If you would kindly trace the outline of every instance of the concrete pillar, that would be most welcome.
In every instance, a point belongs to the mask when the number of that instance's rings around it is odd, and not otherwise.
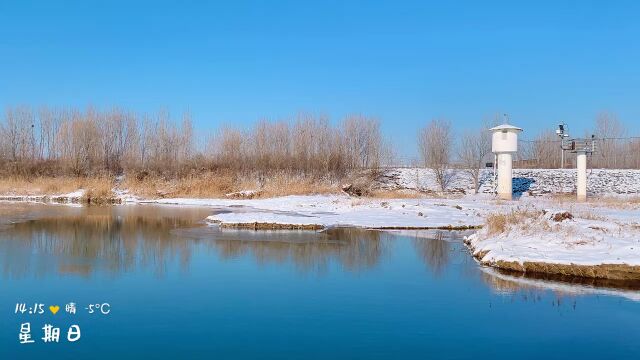
[[[577,201],[585,201],[587,197],[587,157],[585,151],[577,152],[577,183],[576,181],[577,189]]]
[[[508,200],[512,200],[512,153],[497,153],[498,162],[497,160],[498,168],[498,183],[497,190],[498,196],[502,199]]]

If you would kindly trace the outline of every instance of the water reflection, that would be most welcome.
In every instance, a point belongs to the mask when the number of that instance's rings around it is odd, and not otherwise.
[[[481,276],[483,281],[489,285],[499,294],[517,297],[525,301],[535,301],[540,299],[540,293],[549,291],[555,294],[555,299],[553,305],[558,306],[564,302],[569,302],[576,306],[574,297],[584,295],[602,295],[623,297],[635,301],[640,301],[640,283],[631,281],[619,281],[562,276],[558,276],[543,274],[525,274],[509,271],[504,271],[486,267],[481,267]],[[565,301],[564,298],[571,298],[571,301]]]
[[[324,271],[333,260],[346,269],[352,271],[367,269],[377,265],[388,250],[389,235],[380,232],[341,228],[321,232],[295,231],[260,231],[256,232],[246,231],[230,231],[226,229],[217,233],[212,244],[224,260],[247,255],[251,255],[259,264],[293,262],[298,269]]]
[[[432,239],[418,238],[413,239],[413,245],[417,253],[423,260],[426,265],[430,268],[434,275],[438,276],[443,273],[449,262],[451,247],[449,242],[445,240],[446,233],[442,231],[436,231]]]
[[[30,217],[16,216],[7,222],[14,223],[0,231],[0,256],[4,277],[21,277],[31,274],[42,276],[56,269],[61,274],[70,273],[88,276],[98,270],[114,274],[150,267],[159,275],[164,273],[169,263],[177,261],[183,269],[188,268],[193,251],[214,250],[220,258],[227,260],[249,255],[259,264],[292,262],[298,269],[324,271],[333,261],[351,272],[370,268],[378,264],[388,249],[386,244],[389,234],[353,229],[334,229],[323,232],[293,231],[284,232],[219,230],[205,225],[201,220],[211,213],[211,209],[185,208],[146,205],[141,206],[93,207],[72,208],[60,206],[50,207],[33,207]]]
[[[32,273],[42,275],[55,269],[60,273],[73,273],[83,275],[89,275],[97,268],[114,273],[132,270],[139,266],[153,266],[158,273],[162,273],[168,261],[176,259],[184,266],[188,265],[191,249],[187,241],[171,234],[171,229],[194,225],[195,215],[199,220],[198,211],[187,211],[176,217],[169,208],[148,207],[97,207],[75,208],[54,206],[48,209],[36,208],[38,215],[35,219],[28,218],[12,219],[13,225],[4,229],[0,235],[5,241],[0,242],[0,255],[5,276],[19,277]]]
[[[88,277],[103,273],[112,276],[148,269],[162,277],[172,265],[188,272],[196,253],[226,261],[249,258],[259,266],[274,264],[291,265],[299,272],[325,272],[333,266],[352,272],[371,270],[408,247],[425,266],[427,274],[436,278],[455,271],[465,278],[486,283],[497,293],[510,295],[525,292],[525,299],[535,299],[535,291],[550,291],[560,294],[617,294],[640,301],[640,283],[612,282],[581,279],[504,273],[478,266],[462,244],[462,236],[468,233],[452,231],[405,231],[383,232],[345,228],[333,229],[321,232],[303,231],[256,231],[221,229],[205,225],[202,220],[216,209],[146,205],[101,207],[77,207],[24,204],[0,204],[0,263],[2,274],[5,278],[41,277],[58,274],[71,274]],[[409,261],[405,256],[391,261]]]

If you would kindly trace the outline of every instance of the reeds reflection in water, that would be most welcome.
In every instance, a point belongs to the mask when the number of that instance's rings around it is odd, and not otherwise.
[[[299,271],[325,271],[331,263],[335,263],[347,270],[352,271],[364,270],[376,266],[389,250],[389,235],[380,232],[349,228],[339,228],[321,232],[303,231],[265,231],[225,230],[216,236],[212,244],[222,259],[230,259],[249,255],[259,264],[279,263],[292,262]]]
[[[4,276],[19,277],[32,272],[36,275],[43,275],[56,269],[60,273],[74,273],[88,276],[97,269],[111,273],[131,271],[140,266],[154,268],[156,272],[162,273],[168,261],[177,260],[183,265],[187,265],[191,254],[190,240],[184,239],[171,233],[171,229],[196,225],[196,215],[199,220],[205,215],[203,211],[181,211],[178,216],[168,208],[140,206],[130,207],[91,207],[73,208],[61,206],[41,206],[38,216],[6,226],[0,234],[0,253]]]
[[[196,255],[207,269],[221,263],[247,259],[257,267],[270,266],[288,266],[300,273],[323,273],[333,268],[349,272],[363,272],[376,268],[388,259],[391,264],[408,247],[425,267],[431,276],[450,278],[450,272],[482,281],[498,293],[515,293],[519,290],[529,291],[533,288],[568,293],[624,293],[626,297],[637,299],[638,283],[606,283],[577,279],[560,279],[518,274],[512,275],[486,271],[478,266],[460,241],[465,232],[447,231],[411,231],[382,232],[351,228],[338,228],[325,231],[261,231],[222,229],[206,225],[202,220],[217,209],[208,208],[147,205],[90,207],[72,207],[59,205],[25,204],[6,204],[0,204],[0,271],[4,279],[69,275],[88,277],[99,275],[116,277],[126,273],[149,271],[161,277],[171,269],[190,270]]]
[[[334,229],[322,232],[304,231],[238,231],[207,226],[201,221],[213,210],[205,208],[187,208],[145,205],[134,206],[81,207],[49,206],[40,205],[31,209],[34,216],[15,218],[13,223],[0,230],[0,254],[3,276],[20,277],[31,274],[42,276],[55,270],[60,274],[68,273],[89,276],[99,270],[113,275],[148,268],[162,276],[170,263],[178,263],[183,270],[189,267],[194,251],[215,252],[218,259],[225,260],[249,256],[259,265],[290,262],[300,271],[325,271],[333,262],[348,271],[356,271],[374,267],[389,249],[385,241],[390,236],[379,232],[354,229]]]

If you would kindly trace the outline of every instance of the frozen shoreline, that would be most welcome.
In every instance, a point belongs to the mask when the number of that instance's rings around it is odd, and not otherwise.
[[[609,204],[591,203],[565,203],[538,197],[523,197],[520,201],[502,202],[484,194],[450,199],[364,199],[345,196],[292,196],[268,199],[246,200],[211,199],[165,199],[150,201],[159,204],[196,205],[216,207],[217,213],[208,217],[207,221],[221,226],[257,229],[317,229],[329,227],[345,226],[380,229],[462,229],[482,227],[490,216],[526,211],[533,215],[521,224],[513,225],[496,234],[491,234],[486,226],[464,240],[475,258],[484,265],[524,272],[536,272],[596,278],[640,280],[640,205],[622,206],[618,203]],[[574,218],[558,222],[553,220],[553,215],[567,212]]]
[[[477,228],[482,226],[484,220],[481,214],[490,210],[491,206],[478,199],[380,199],[354,198],[344,195],[331,195],[327,196],[290,196],[266,199],[241,200],[223,199],[163,199],[140,202],[145,203],[206,206],[218,208],[219,212],[208,217],[206,221],[228,227],[249,227],[253,224],[272,225],[275,229],[279,225],[304,226],[315,226],[320,228],[335,227],[359,227],[373,229],[460,229]]]
[[[356,198],[345,195],[318,195],[292,196],[258,199],[200,199],[184,198],[162,199],[141,199],[130,195],[125,191],[118,191],[114,193],[122,204],[159,204],[181,206],[203,206],[212,208],[212,214],[206,218],[207,222],[223,227],[233,227],[253,229],[295,229],[316,230],[331,227],[358,227],[372,229],[476,229],[484,226],[489,216],[513,213],[524,209],[536,215],[521,224],[510,226],[498,233],[491,234],[486,226],[464,240],[473,255],[483,265],[527,272],[542,272],[591,277],[640,279],[640,204],[624,205],[624,201],[610,204],[562,202],[548,198],[523,196],[519,201],[500,201],[487,194],[461,196],[454,198],[425,198],[391,199]],[[69,194],[46,196],[0,196],[0,200],[47,202],[77,204],[84,193],[80,190]],[[548,217],[565,211],[575,217],[558,223]]]
[[[489,225],[464,239],[473,255],[481,264],[504,269],[525,272],[535,272],[607,279],[640,280],[640,207],[618,208],[608,207],[596,204],[573,204],[561,207],[549,207],[550,204],[528,202],[530,203],[516,210],[527,215],[520,215],[516,212],[488,219]],[[491,221],[501,221],[500,217],[507,219],[503,229],[496,231],[492,227]]]
[[[33,195],[22,195],[6,194],[0,195],[0,201],[13,202],[11,201],[28,202],[38,202],[45,203],[49,202],[67,204],[78,204],[81,200],[85,193],[84,189],[80,189],[73,192],[64,194]]]
[[[508,262],[552,262],[556,264],[573,265],[624,264],[636,266],[640,266],[640,229],[631,224],[623,224],[608,220],[587,220],[578,217],[571,220],[566,220],[560,224],[556,224],[551,220],[540,220],[549,224],[543,229],[534,229],[538,225],[525,224],[510,229],[504,233],[496,234],[489,234],[485,228],[466,238],[467,242],[473,249],[473,253],[483,262],[487,263]]]
[[[618,208],[620,204],[576,203],[559,204],[554,200],[538,197],[523,197],[519,201],[503,202],[486,195],[470,195],[452,199],[423,198],[419,199],[374,199],[352,198],[345,195],[326,196],[290,196],[278,198],[245,200],[217,199],[160,199],[149,202],[160,204],[193,205],[217,207],[218,212],[208,217],[207,221],[226,227],[235,227],[255,229],[316,229],[339,226],[348,226],[375,229],[461,229],[482,227],[491,214],[507,214],[525,208],[529,211],[550,214],[569,212],[574,215],[573,219],[550,225],[537,230],[533,228],[511,229],[495,236],[487,236],[485,228],[470,236],[465,241],[475,257],[484,265],[524,272],[537,272],[609,279],[640,279],[640,206]],[[554,222],[543,218],[530,220],[540,222]]]

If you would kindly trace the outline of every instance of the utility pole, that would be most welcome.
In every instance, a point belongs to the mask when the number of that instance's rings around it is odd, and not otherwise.
[[[32,122],[31,127],[31,155],[32,159],[30,160],[34,160],[36,157],[36,152],[35,135],[34,130],[35,132],[35,126]]]
[[[556,134],[560,137],[561,141],[560,147],[561,149],[561,168],[564,169],[565,157],[565,139],[569,137],[568,131],[568,127],[565,122],[558,124],[558,129],[556,130]]]
[[[587,197],[587,155],[593,155],[596,150],[596,142],[595,137],[593,134],[590,139],[576,139],[572,140],[572,152],[576,153],[577,161],[577,169],[576,192],[578,201],[586,201]]]

